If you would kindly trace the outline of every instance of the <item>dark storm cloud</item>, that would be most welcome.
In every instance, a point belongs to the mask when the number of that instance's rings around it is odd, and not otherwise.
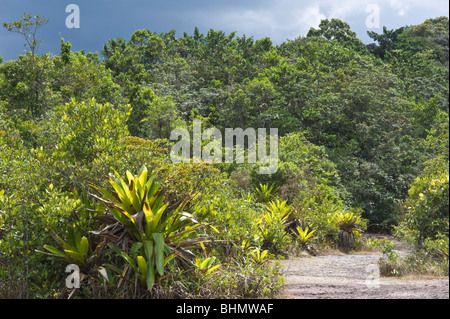
[[[197,25],[204,34],[211,28],[227,32],[238,31],[239,35],[245,34],[257,38],[268,36],[276,43],[306,34],[310,27],[316,27],[323,18],[339,18],[349,22],[351,26],[363,40],[366,35],[365,19],[367,15],[365,11],[366,5],[374,3],[380,5],[382,25],[392,28],[420,23],[429,18],[448,14],[448,2],[443,0],[430,0],[425,2],[421,0],[317,0],[313,1],[285,0],[270,1],[266,0],[229,0],[225,1],[201,0],[173,0],[159,1],[129,0],[125,1],[103,0],[2,0],[0,11],[0,23],[17,20],[25,11],[49,18],[50,22],[39,32],[38,37],[42,42],[39,53],[51,52],[58,55],[61,36],[72,43],[73,50],[100,51],[108,39],[121,37],[128,39],[135,30],[146,29],[159,33],[176,29],[179,37],[185,32],[191,34]],[[23,42],[19,35],[8,32],[2,27],[0,33],[0,54],[5,60],[14,59],[24,51]],[[65,11],[66,6],[71,3],[78,4],[81,12],[81,29],[67,29],[64,21],[68,15]]]

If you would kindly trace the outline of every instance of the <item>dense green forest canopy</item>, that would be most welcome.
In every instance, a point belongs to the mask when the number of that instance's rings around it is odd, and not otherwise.
[[[110,39],[100,53],[71,52],[71,45],[62,38],[60,55],[35,55],[32,43],[29,53],[0,65],[0,95],[4,111],[2,117],[8,116],[26,148],[48,147],[52,142],[49,133],[54,120],[58,119],[58,107],[74,99],[78,101],[93,98],[99,103],[110,103],[117,108],[128,103],[132,109],[126,123],[130,135],[152,140],[168,138],[172,129],[178,126],[188,127],[195,118],[202,118],[207,125],[222,129],[229,127],[278,128],[282,136],[301,131],[308,141],[324,148],[329,159],[335,164],[340,180],[339,185],[351,205],[360,206],[373,224],[385,229],[393,222],[390,218],[398,200],[405,198],[409,184],[419,175],[427,160],[438,155],[426,145],[436,128],[441,128],[448,114],[448,18],[427,19],[423,24],[392,30],[383,29],[383,34],[368,33],[377,43],[364,46],[346,22],[335,19],[322,21],[318,29],[311,28],[308,35],[275,46],[269,38],[255,39],[212,30],[205,35],[195,29],[194,34],[176,38],[174,30],[158,35],[148,30],[138,30],[127,40],[122,38]],[[271,181],[282,187],[283,178],[279,173]]]
[[[273,185],[278,189],[278,195],[298,212],[326,214],[336,208],[360,211],[368,223],[369,230],[390,232],[402,223],[406,198],[413,200],[424,192],[416,190],[437,179],[448,178],[449,60],[449,22],[447,17],[437,17],[417,25],[391,30],[384,28],[382,33],[369,32],[374,44],[364,45],[346,22],[335,19],[322,21],[318,29],[312,28],[307,35],[276,45],[268,38],[259,39],[213,30],[203,34],[197,29],[177,39],[175,29],[160,35],[146,29],[135,31],[128,39],[109,39],[100,53],[72,52],[70,43],[61,38],[60,53],[37,55],[34,50],[40,41],[27,38],[29,51],[15,60],[0,62],[0,191],[10,208],[21,204],[48,217],[38,222],[56,227],[76,204],[64,196],[76,189],[80,195],[87,182],[101,185],[112,167],[123,175],[127,169],[136,174],[143,163],[163,177],[172,176],[162,185],[177,198],[201,190],[203,196],[196,200],[199,206],[214,205],[215,209],[239,215],[250,208],[239,201],[260,184]],[[258,175],[255,165],[228,164],[172,166],[167,156],[170,133],[176,126],[191,129],[194,120],[201,120],[204,127],[229,128],[278,128],[280,136],[280,163],[278,171],[271,175]],[[448,221],[448,187],[446,201],[436,212],[436,219],[444,221],[429,227],[432,235]],[[26,20],[44,28],[46,20],[29,16]],[[20,31],[20,25],[5,24],[10,31]],[[36,237],[36,245],[45,244]],[[415,191],[409,191],[415,181]]]

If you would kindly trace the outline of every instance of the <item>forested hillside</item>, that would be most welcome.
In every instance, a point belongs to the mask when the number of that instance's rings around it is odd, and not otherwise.
[[[410,241],[448,271],[449,87],[449,22],[447,16],[426,20],[422,24],[368,34],[375,42],[366,46],[344,21],[323,19],[318,29],[312,28],[307,35],[274,46],[270,38],[257,39],[212,30],[202,35],[198,29],[177,39],[175,30],[158,35],[150,30],[137,30],[128,39],[116,38],[105,43],[101,52],[72,52],[70,43],[61,38],[61,52],[38,54],[39,28],[45,28],[46,19],[25,15],[20,21],[4,23],[4,28],[23,36],[28,52],[10,61],[0,61],[0,296],[53,297],[67,293],[64,270],[67,264],[77,264],[85,275],[79,297],[258,297],[274,295],[283,283],[278,267],[268,264],[268,258],[284,258],[298,249],[317,250],[327,246],[347,251],[365,244],[360,236],[363,231],[391,233]],[[224,132],[226,128],[279,128],[279,162],[276,174],[258,175],[259,163],[172,163],[168,152],[173,144],[169,136],[176,127],[191,130],[195,120],[200,120],[204,129],[214,127]]]

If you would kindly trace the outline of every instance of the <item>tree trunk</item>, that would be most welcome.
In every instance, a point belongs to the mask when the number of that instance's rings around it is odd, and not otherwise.
[[[338,244],[340,249],[344,252],[349,252],[351,249],[353,245],[353,236],[351,233],[342,230],[339,234],[339,242]]]

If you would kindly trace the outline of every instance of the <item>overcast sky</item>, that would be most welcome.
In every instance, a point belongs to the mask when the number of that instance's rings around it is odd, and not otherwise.
[[[142,0],[70,0],[0,0],[0,23],[16,21],[25,12],[37,14],[50,19],[49,23],[39,31],[37,38],[43,42],[38,53],[52,52],[59,55],[60,37],[72,43],[72,50],[76,51],[84,49],[88,52],[100,51],[108,39],[122,37],[128,40],[135,30],[146,29],[159,33],[176,29],[179,37],[185,32],[192,34],[196,25],[204,34],[210,29],[221,30],[227,32],[237,31],[240,36],[244,34],[258,39],[269,36],[276,45],[288,39],[294,39],[301,35],[306,35],[310,27],[317,27],[322,19],[339,18],[349,23],[351,27],[365,43],[371,42],[367,35],[368,30],[380,33],[383,25],[391,29],[407,25],[418,24],[429,18],[449,15],[449,6],[447,0],[316,0],[311,1],[295,0],[278,0],[274,1],[262,0],[166,0],[162,1]],[[24,51],[23,40],[20,36],[1,27],[0,34],[0,55],[5,60],[14,59]],[[80,10],[80,28],[66,28],[66,18],[72,13],[65,13],[68,4],[77,4]],[[367,25],[366,20],[374,22],[374,4],[379,10],[380,27]]]

